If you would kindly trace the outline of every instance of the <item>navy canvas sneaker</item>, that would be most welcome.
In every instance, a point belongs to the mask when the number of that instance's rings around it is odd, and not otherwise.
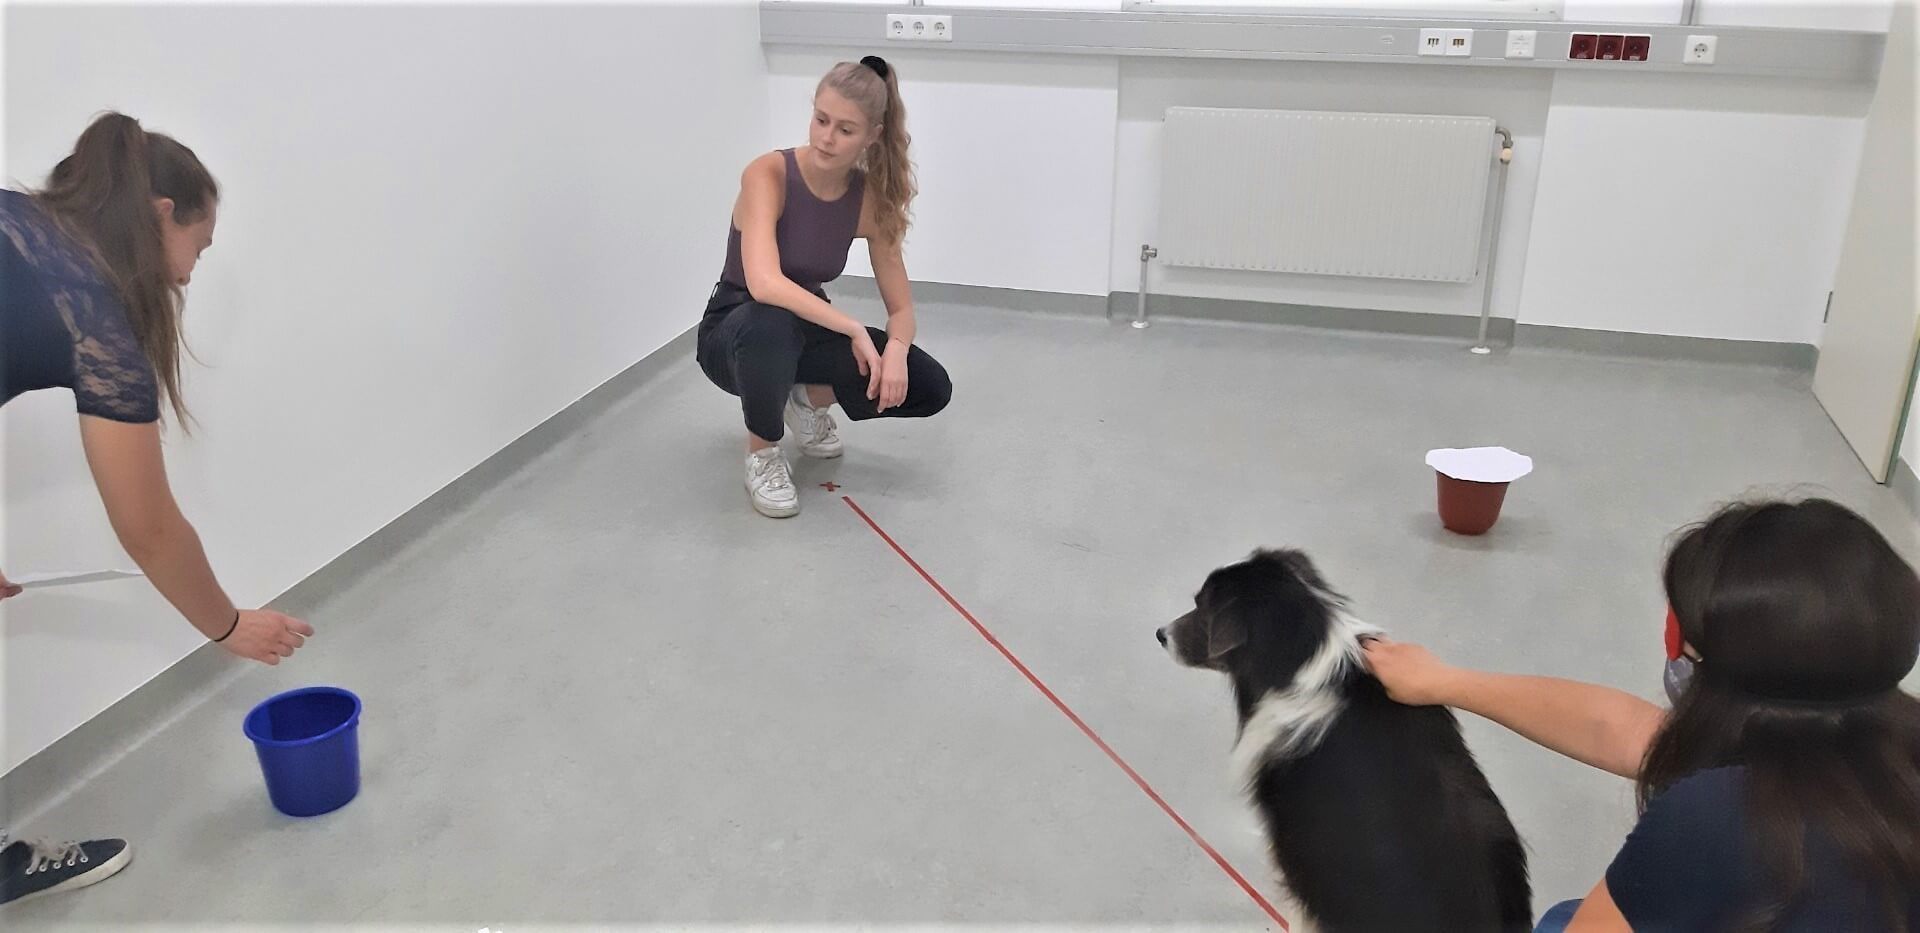
[[[8,843],[5,834],[0,833],[0,905],[43,895],[79,889],[107,879],[125,867],[131,856],[131,849],[124,840],[114,839],[58,843],[22,840]]]

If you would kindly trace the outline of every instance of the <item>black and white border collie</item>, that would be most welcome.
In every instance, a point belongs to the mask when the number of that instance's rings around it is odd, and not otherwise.
[[[1156,633],[1178,663],[1228,674],[1238,710],[1239,734],[1231,761],[1263,823],[1272,856],[1286,886],[1314,929],[1337,933],[1383,933],[1531,931],[1531,892],[1525,851],[1516,830],[1473,757],[1450,709],[1407,707],[1392,701],[1364,665],[1362,640],[1381,632],[1349,614],[1346,599],[1326,586],[1308,557],[1298,551],[1263,551],[1211,573],[1195,598],[1195,608]]]

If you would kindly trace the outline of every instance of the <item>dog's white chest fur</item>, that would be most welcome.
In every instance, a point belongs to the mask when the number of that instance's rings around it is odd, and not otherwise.
[[[1250,786],[1262,765],[1270,761],[1296,758],[1309,753],[1318,745],[1346,705],[1337,685],[1348,670],[1365,662],[1361,639],[1383,633],[1380,629],[1342,612],[1334,614],[1327,639],[1284,689],[1272,690],[1258,700],[1254,710],[1242,728],[1231,758],[1235,778]]]

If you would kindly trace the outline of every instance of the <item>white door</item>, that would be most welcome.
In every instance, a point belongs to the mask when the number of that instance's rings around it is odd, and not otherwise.
[[[1814,381],[1814,394],[1877,482],[1887,481],[1914,377],[1916,352],[1920,345],[1920,298],[1916,298],[1916,185],[1915,4],[1910,0],[1896,2],[1877,89],[1867,119],[1862,160]]]

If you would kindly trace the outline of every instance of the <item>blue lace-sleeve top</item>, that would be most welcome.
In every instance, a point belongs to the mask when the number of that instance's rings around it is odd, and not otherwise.
[[[132,424],[158,421],[158,387],[153,368],[138,343],[118,290],[97,271],[86,251],[54,224],[27,194],[0,189],[0,405],[28,391],[63,388],[74,393],[78,413]]]

